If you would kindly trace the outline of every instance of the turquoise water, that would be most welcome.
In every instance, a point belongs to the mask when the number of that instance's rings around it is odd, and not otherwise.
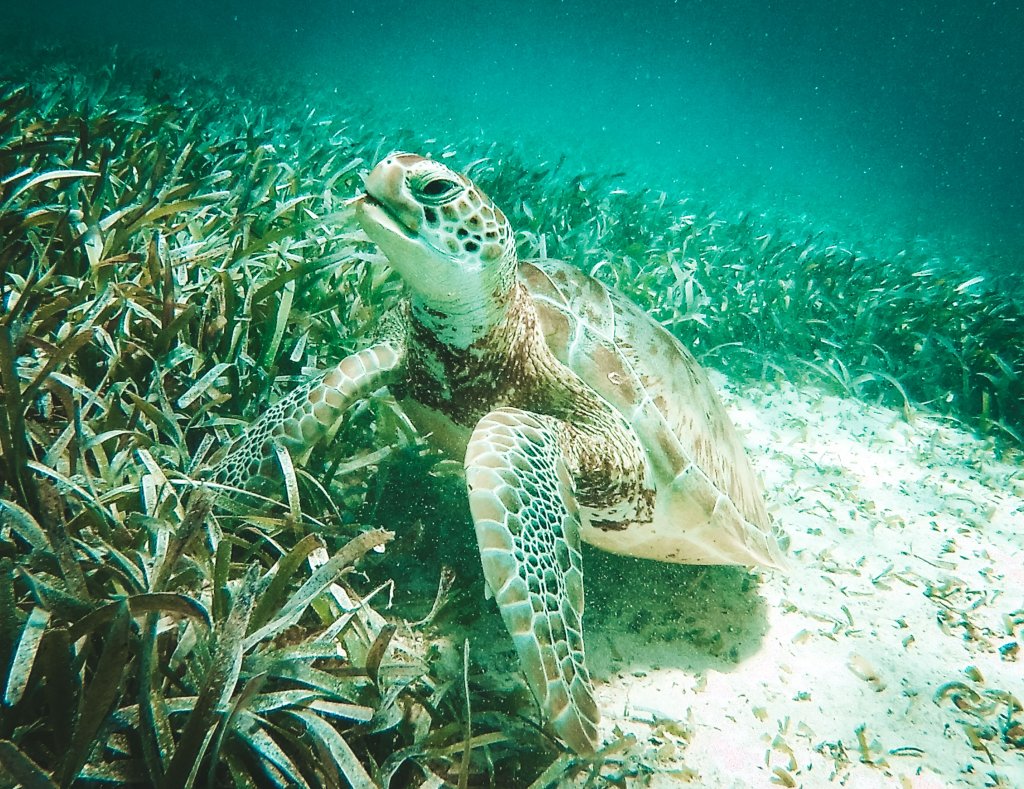
[[[510,216],[523,254],[561,256],[617,285],[713,368],[791,544],[795,571],[757,580],[741,569],[666,565],[586,549],[587,647],[611,749],[599,786],[626,786],[625,774],[724,786],[873,785],[884,776],[897,785],[1024,786],[1018,656],[1023,635],[1024,433],[1024,140],[1024,12],[1009,3],[851,4],[824,11],[809,3],[437,3],[142,5],[56,2],[0,10],[0,390],[0,730],[45,772],[74,776],[81,763],[173,779],[200,764],[213,785],[219,755],[201,763],[190,704],[223,732],[265,731],[263,745],[232,735],[208,740],[272,775],[274,737],[310,776],[333,763],[294,731],[294,676],[268,674],[260,660],[300,637],[335,642],[336,611],[322,607],[256,641],[241,618],[291,614],[293,592],[308,601],[304,558],[321,537],[332,552],[373,525],[396,532],[386,552],[368,554],[345,580],[378,614],[340,632],[350,662],[327,658],[355,690],[307,682],[325,700],[359,701],[343,734],[364,766],[408,759],[392,786],[413,785],[414,762],[489,786],[519,786],[573,767],[542,735],[510,641],[484,585],[460,464],[429,453],[388,396],[355,406],[326,453],[316,452],[299,484],[257,518],[203,510],[159,482],[203,474],[214,450],[298,381],[364,344],[399,290],[344,206],[381,152],[408,145],[463,169],[488,156],[471,174]],[[131,622],[125,593],[192,621],[191,630]],[[409,619],[430,673],[406,695],[409,667],[392,660],[409,643]],[[139,703],[148,686],[180,706],[164,727]],[[222,681],[236,710],[261,709],[271,725],[214,712]],[[80,715],[64,698],[106,701],[118,716]],[[221,546],[192,536],[206,522]]]
[[[809,0],[621,3],[561,2],[525,3],[506,0],[460,5],[432,2],[317,2],[299,9],[283,3],[154,4],[148,10],[133,2],[76,3],[60,1],[5,10],[7,42],[50,44],[60,51],[116,44],[124,50],[172,56],[201,73],[220,68],[255,69],[269,79],[297,79],[375,108],[384,117],[431,137],[465,137],[519,144],[543,158],[569,152],[583,169],[625,171],[624,183],[705,195],[728,210],[754,208],[803,216],[861,246],[883,241],[898,247],[919,237],[934,241],[947,256],[962,255],[979,267],[1019,268],[1024,248],[1024,6],[1016,2],[840,2],[824,7]]]

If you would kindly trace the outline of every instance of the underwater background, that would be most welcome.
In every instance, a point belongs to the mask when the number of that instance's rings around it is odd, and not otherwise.
[[[1020,669],[1024,600],[1024,4],[1009,2],[641,2],[134,3],[54,1],[0,5],[0,786],[65,786],[83,778],[112,785],[355,786],[1024,786],[1024,724]],[[250,508],[209,501],[191,488],[215,450],[303,379],[364,345],[402,286],[345,206],[374,162],[394,148],[426,153],[470,174],[510,217],[522,257],[559,256],[628,294],[710,368],[767,489],[773,515],[792,537],[793,572],[760,577],[732,567],[690,568],[586,552],[588,660],[597,683],[607,748],[596,763],[582,762],[541,731],[508,639],[483,587],[459,466],[432,455],[387,393],[367,398],[303,470],[284,471],[281,495]]]
[[[48,44],[67,51],[115,44],[136,52],[168,53],[199,74],[215,65],[253,71],[261,80],[298,79],[323,89],[314,101],[327,108],[332,94],[369,107],[427,137],[464,136],[513,144],[539,156],[575,154],[580,167],[624,172],[627,184],[735,199],[738,204],[809,215],[816,226],[837,229],[851,245],[906,243],[918,236],[942,243],[943,253],[1009,269],[1021,263],[1024,223],[1024,6],[1014,1],[838,2],[825,9],[810,0],[775,2],[664,0],[640,3],[505,1],[451,5],[438,2],[310,2],[299,8],[276,2],[152,3],[55,1],[43,8],[31,3],[5,3],[6,39]]]

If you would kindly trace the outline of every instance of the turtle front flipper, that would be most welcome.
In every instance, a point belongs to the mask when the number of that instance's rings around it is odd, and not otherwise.
[[[486,582],[497,602],[505,624],[514,641],[529,686],[555,733],[579,754],[590,755],[596,750],[599,714],[585,662],[582,623],[584,601],[579,532],[580,518],[571,478],[557,438],[557,419],[512,408],[502,408],[491,412],[478,423],[468,446],[465,462],[470,501]]]
[[[230,444],[222,458],[213,465],[205,476],[207,480],[231,488],[258,490],[278,477],[275,444],[285,447],[303,464],[318,443],[335,432],[347,409],[357,400],[390,383],[404,360],[400,344],[395,342],[381,342],[345,358],[335,367],[303,384],[280,399]]]

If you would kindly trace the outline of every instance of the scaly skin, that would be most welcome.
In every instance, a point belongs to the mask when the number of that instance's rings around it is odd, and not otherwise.
[[[216,460],[205,476],[209,481],[229,488],[254,491],[269,488],[279,477],[275,443],[287,449],[301,466],[320,441],[333,435],[348,409],[353,403],[394,380],[404,360],[404,346],[395,342],[382,342],[346,358],[335,367],[301,385],[278,401],[229,445],[221,460]]]
[[[465,460],[468,494],[486,581],[514,643],[528,684],[555,732],[578,753],[591,755],[596,747],[599,713],[585,661],[582,621],[584,603],[582,561],[579,536],[580,516],[570,475],[559,443],[559,420],[513,408],[501,408],[481,419],[471,438]]]

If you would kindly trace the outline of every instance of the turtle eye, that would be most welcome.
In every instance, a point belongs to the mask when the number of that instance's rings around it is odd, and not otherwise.
[[[453,182],[446,179],[435,179],[428,182],[423,188],[423,193],[432,196],[437,196],[453,189],[455,185]]]
[[[425,181],[418,189],[420,194],[434,204],[439,204],[454,196],[456,192],[460,189],[460,185],[450,179],[439,177]]]

